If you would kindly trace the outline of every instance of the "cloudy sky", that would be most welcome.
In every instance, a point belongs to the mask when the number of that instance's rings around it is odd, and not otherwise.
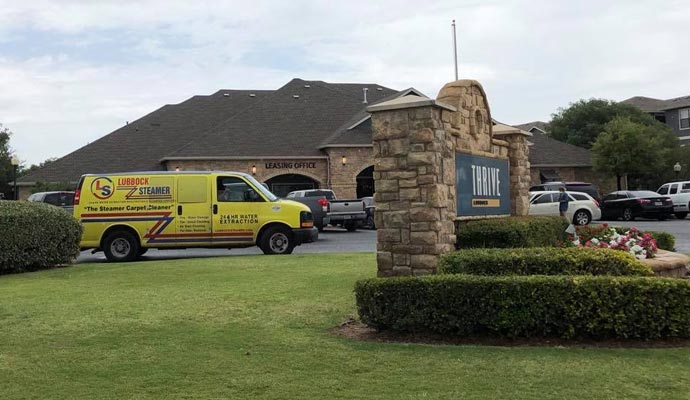
[[[295,77],[333,82],[375,82],[398,90],[413,86],[434,98],[444,83],[453,79],[451,19],[457,20],[461,78],[479,79],[487,91],[494,118],[510,123],[549,119],[551,113],[577,99],[596,97],[621,100],[638,94],[665,99],[690,94],[689,7],[686,1],[572,1],[522,0],[378,1],[292,1],[58,0],[0,0],[0,122],[14,132],[10,144],[28,165],[64,155],[165,104],[177,103],[197,94],[209,94],[221,89],[276,89]]]

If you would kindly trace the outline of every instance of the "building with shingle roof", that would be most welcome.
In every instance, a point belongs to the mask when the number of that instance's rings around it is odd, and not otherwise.
[[[164,106],[45,166],[18,179],[21,197],[26,199],[37,182],[65,182],[76,186],[81,175],[133,171],[186,170],[230,170],[251,173],[279,196],[285,196],[289,191],[313,188],[332,188],[341,198],[373,195],[372,125],[367,106],[408,96],[426,97],[414,87],[399,91],[376,84],[330,83],[317,80],[305,80],[295,78],[277,90],[220,90],[210,95],[194,96],[184,102]],[[588,151],[544,136],[545,123],[536,121],[516,127],[532,132],[530,156],[534,181],[538,182],[552,171],[565,180],[584,180],[591,175],[591,157]]]
[[[368,105],[401,96],[423,95],[414,89],[398,91],[376,84],[331,83],[315,80],[293,79],[278,90],[221,90],[209,96],[195,96],[179,104],[166,105],[51,163],[18,179],[23,199],[37,182],[67,182],[75,185],[82,174],[133,171],[180,170],[233,170],[249,172],[268,184],[279,196],[292,190],[323,187],[333,188],[343,197],[365,196],[373,193],[373,162],[371,154],[371,123],[365,110]]]
[[[668,125],[678,137],[681,145],[686,145],[690,144],[690,96],[685,96],[664,100],[641,96],[637,96],[621,101],[623,103],[632,105],[653,116],[659,121]]]

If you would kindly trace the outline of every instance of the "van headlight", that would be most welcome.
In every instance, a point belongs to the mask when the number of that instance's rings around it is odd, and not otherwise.
[[[303,228],[311,228],[314,226],[314,222],[313,217],[311,212],[307,211],[301,211],[300,214],[300,227]]]

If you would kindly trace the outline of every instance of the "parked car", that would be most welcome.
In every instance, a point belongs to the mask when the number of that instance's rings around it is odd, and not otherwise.
[[[366,229],[376,229],[374,218],[375,210],[376,208],[373,197],[363,197],[362,200],[365,205],[365,210],[367,214],[367,220],[363,223],[362,227]]]
[[[690,181],[677,182],[667,183],[661,186],[657,191],[660,195],[668,196],[673,201],[673,209],[675,216],[679,219],[685,219],[690,211]]]
[[[621,218],[626,221],[630,221],[638,217],[656,218],[662,220],[673,214],[673,201],[667,196],[663,196],[655,192],[649,191],[616,191],[606,195],[601,203],[602,219],[614,219]]]
[[[342,226],[349,231],[355,231],[357,227],[366,221],[367,215],[363,200],[338,200],[332,190],[324,189],[313,189],[309,190],[301,190],[288,193],[288,199],[301,202],[300,200],[310,196],[314,193],[324,196],[329,201],[329,206],[327,215],[331,225],[336,226]]]
[[[601,218],[601,211],[597,202],[593,197],[586,193],[582,192],[573,192],[567,191],[570,200],[568,210],[565,217],[577,225],[587,225],[593,220],[597,220]],[[559,210],[559,191],[540,191],[538,192],[530,192],[530,200],[529,215],[549,215],[556,216],[560,215]]]
[[[38,192],[33,194],[28,197],[27,201],[38,202],[42,202],[56,206],[64,209],[71,214],[73,211],[73,206],[74,202],[75,192],[69,191],[52,191],[50,192]]]
[[[576,192],[583,192],[589,194],[591,197],[599,202],[601,201],[601,194],[597,186],[586,182],[562,182],[556,181],[554,182],[548,182],[533,186],[530,188],[530,192],[545,191],[556,191],[563,186],[567,191]]]
[[[321,232],[323,231],[324,227],[330,223],[330,218],[328,215],[330,208],[330,204],[327,198],[325,191],[319,190],[306,190],[302,191],[294,191],[287,194],[286,199],[299,202],[308,206],[312,213],[314,220],[315,227]]]

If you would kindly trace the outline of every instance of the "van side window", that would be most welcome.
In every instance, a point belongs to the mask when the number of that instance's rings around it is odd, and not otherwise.
[[[217,177],[217,202],[261,202],[263,200],[243,179],[236,177]]]
[[[664,195],[668,194],[668,185],[664,185],[660,187],[657,192],[658,193],[662,195]]]
[[[678,191],[678,184],[672,184],[674,185],[670,185],[669,193],[667,194],[676,194]]]
[[[685,193],[690,192],[690,183],[683,183],[682,186],[681,193]]]

